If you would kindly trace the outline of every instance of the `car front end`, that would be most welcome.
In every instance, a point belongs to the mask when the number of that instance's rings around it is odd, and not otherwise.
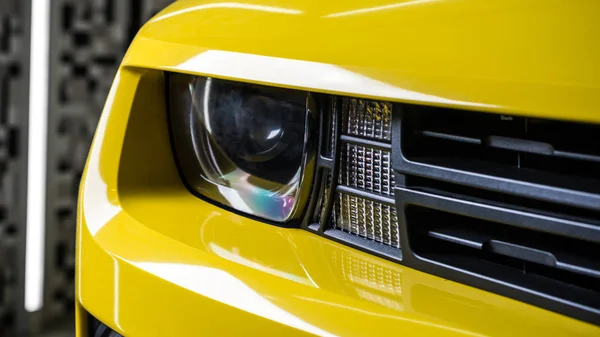
[[[95,135],[80,189],[77,242],[76,311],[78,336],[367,336],[392,334],[415,336],[596,336],[600,334],[600,177],[600,75],[597,13],[600,5],[594,1],[445,1],[441,0],[367,1],[244,0],[239,2],[180,0],[162,11],[140,30],[118,70]]]

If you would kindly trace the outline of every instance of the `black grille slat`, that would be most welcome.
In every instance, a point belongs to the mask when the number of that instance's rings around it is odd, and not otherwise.
[[[594,155],[568,151],[555,150],[552,145],[544,142],[540,142],[522,139],[498,136],[488,136],[485,140],[447,133],[424,130],[415,132],[422,136],[435,138],[452,141],[478,145],[482,145],[501,149],[524,152],[543,155],[560,157],[568,159],[597,162],[600,163],[600,155]]]
[[[558,209],[555,204],[538,200],[489,191],[487,190],[430,179],[413,176],[409,176],[405,178],[405,183],[411,190],[468,201],[484,204],[536,214],[543,215],[548,217],[569,220],[582,226],[598,226],[600,229],[600,212],[562,205]]]
[[[562,296],[558,298],[555,293],[541,292],[528,292],[527,289],[551,289],[555,287],[557,282],[537,274],[531,273],[527,275],[510,267],[488,261],[476,260],[463,256],[450,256],[442,254],[434,254],[426,256],[431,260],[463,270],[467,270],[471,273],[483,276],[485,279],[473,283],[473,277],[468,275],[458,275],[452,278],[466,284],[487,289],[505,296],[514,298],[546,308],[590,322],[598,324],[598,320],[600,301],[597,296],[597,292],[565,283],[561,284],[563,289],[559,291]],[[519,284],[519,289],[498,287],[498,283],[503,283],[509,285]],[[434,267],[430,272],[436,273],[439,269]]]
[[[423,136],[437,138],[441,139],[461,142],[480,145],[482,143],[480,139],[463,136],[446,133],[432,131],[424,130],[425,131],[420,131],[417,133]]]
[[[600,325],[600,169],[600,125],[410,105],[402,105],[402,114],[394,119],[392,153],[397,185],[394,193],[400,221],[403,264],[430,273],[507,296]]]
[[[552,145],[547,143],[523,139],[499,136],[491,135],[486,137],[483,143],[487,146],[506,150],[537,154],[546,155],[553,155],[554,149]]]
[[[600,125],[578,123],[437,108],[408,106],[403,111],[402,117],[395,126],[402,129],[400,143],[402,154],[399,158],[403,164],[396,167],[403,173],[412,174],[465,184],[533,198],[567,204],[578,207],[600,210],[600,133]],[[446,170],[461,170],[458,175]],[[530,182],[538,186],[527,186]],[[476,177],[471,172],[480,175]]]
[[[557,151],[555,150],[553,154],[555,156],[564,158],[580,160],[585,161],[591,161],[600,163],[600,156],[596,155],[582,154],[582,153],[563,151]]]
[[[474,201],[461,199],[403,188],[397,188],[396,193],[396,207],[401,208],[397,205],[401,205],[402,209],[410,205],[417,205],[430,208],[443,210],[447,212],[477,219],[485,219],[495,222],[509,224],[514,227],[554,235],[560,237],[578,240],[600,244],[600,227],[583,222],[558,218],[526,212],[519,210],[493,205],[489,205]],[[443,217],[440,221],[444,221]]]
[[[405,208],[401,237],[405,237],[404,247],[404,263],[412,267],[528,302],[596,323],[600,313],[600,257],[597,253],[600,249],[600,237],[594,235],[590,241],[565,236],[570,227],[566,222],[561,229],[550,219],[526,213],[512,211],[467,201],[407,190],[396,190],[397,204]],[[501,249],[511,244],[520,248],[508,254]]]
[[[591,261],[587,261],[567,252],[560,254],[536,247],[525,246],[509,242],[502,241],[497,237],[486,235],[476,231],[466,231],[450,227],[431,230],[426,234],[430,237],[476,249],[482,250],[487,252],[515,258],[528,262],[536,263],[559,269],[592,277],[600,278],[600,265]],[[529,245],[536,246],[534,243]]]

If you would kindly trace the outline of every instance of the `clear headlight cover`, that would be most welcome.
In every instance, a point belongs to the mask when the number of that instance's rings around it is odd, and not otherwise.
[[[309,93],[297,91],[180,74],[168,74],[168,83],[171,132],[175,152],[181,173],[188,187],[207,198],[240,211],[273,221],[282,222],[298,218],[308,196],[314,168],[313,130],[317,119],[313,101]]]

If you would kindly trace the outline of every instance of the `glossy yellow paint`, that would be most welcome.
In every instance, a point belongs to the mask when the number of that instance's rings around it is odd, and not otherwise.
[[[78,335],[85,336],[84,309],[126,336],[339,336],[405,335],[416,336],[532,336],[598,336],[600,328],[507,298],[415,271],[296,229],[284,229],[245,218],[193,197],[181,184],[171,153],[166,122],[162,69],[328,92],[481,110],[599,122],[600,45],[595,41],[600,25],[595,19],[600,10],[598,1],[499,1],[436,0],[390,1],[243,0],[235,2],[181,0],[162,12],[140,31],[117,74],[95,136],[80,190],[76,286]]]
[[[600,101],[600,46],[598,42],[600,2],[593,0],[371,0],[265,0],[215,1],[182,0],[163,11],[143,27],[124,61],[126,65],[163,69],[336,93],[473,109],[598,122]]]

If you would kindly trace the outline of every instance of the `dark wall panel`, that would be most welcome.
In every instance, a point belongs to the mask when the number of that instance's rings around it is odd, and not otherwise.
[[[79,182],[96,125],[117,68],[132,38],[142,24],[172,1],[130,0],[53,0],[52,5],[52,21],[51,34],[48,151],[48,164],[46,270],[44,321],[48,324],[62,317],[72,315],[75,241],[76,205]]]
[[[51,15],[49,65],[48,154],[47,170],[45,272],[44,285],[44,306],[41,312],[31,314],[24,311],[24,288],[27,180],[27,135],[29,88],[29,60],[31,0],[0,0],[0,336],[10,336],[20,333],[37,332],[73,321],[76,207],[79,182],[99,116],[117,68],[132,38],[143,23],[172,1],[168,0],[51,0]]]
[[[27,1],[13,0],[0,0],[0,335],[6,334],[26,325],[23,304],[24,270],[25,210],[26,194],[26,147],[28,102],[29,52],[29,31],[30,5]]]

